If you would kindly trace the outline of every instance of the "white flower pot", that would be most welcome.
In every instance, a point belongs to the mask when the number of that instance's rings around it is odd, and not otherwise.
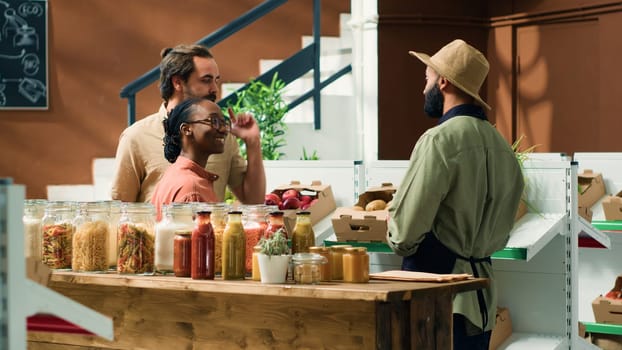
[[[290,259],[292,257],[289,255],[278,255],[270,256],[263,254],[258,254],[257,257],[258,260],[261,278],[261,283],[274,284],[285,283]]]

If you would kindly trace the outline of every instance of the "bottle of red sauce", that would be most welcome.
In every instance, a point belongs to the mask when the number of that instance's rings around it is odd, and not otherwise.
[[[191,270],[191,279],[214,279],[215,271],[215,252],[214,248],[215,242],[215,238],[210,219],[211,212],[207,211],[201,211],[197,212],[195,229],[193,230],[192,237]]]

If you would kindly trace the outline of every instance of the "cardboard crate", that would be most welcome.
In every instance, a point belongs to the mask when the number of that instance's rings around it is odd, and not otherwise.
[[[605,185],[601,173],[595,173],[590,169],[585,169],[584,172],[578,175],[578,183],[579,187],[578,200],[578,207],[589,208],[593,206],[597,202],[605,195]]]
[[[602,205],[606,220],[622,220],[622,190],[614,196],[608,196],[603,200]]]
[[[600,323],[617,324],[622,324],[622,299],[614,299],[605,297],[601,295],[592,302],[592,306],[596,322]],[[611,292],[622,292],[622,276],[617,276],[614,286]]]
[[[360,195],[354,207],[343,207],[338,208],[332,216],[332,223],[334,231],[338,241],[375,241],[386,242],[388,209],[370,211],[359,210],[364,207],[370,202],[374,200],[381,199],[387,203],[391,201],[396,189],[391,183],[383,183],[382,186],[369,189]],[[361,207],[357,210],[353,208]]]
[[[310,185],[304,185],[296,180],[292,180],[289,184],[281,185],[276,188],[272,191],[281,197],[284,192],[290,189],[294,189],[303,194],[316,194],[317,202],[306,210],[310,212],[310,218],[313,225],[332,213],[336,208],[335,198],[330,185],[324,185],[320,180],[314,180]],[[296,217],[296,213],[302,210],[297,209],[295,210],[283,210],[284,214],[284,223],[288,232],[292,232],[295,225]]]
[[[495,327],[493,328],[489,345],[489,350],[496,350],[512,333],[512,324],[508,308],[501,307],[497,307]]]
[[[36,259],[32,257],[26,257],[26,274],[28,278],[44,286],[47,286],[49,282],[51,274],[51,269],[46,265],[41,262],[40,259]]]
[[[591,333],[590,338],[592,343],[601,349],[606,350],[622,350],[622,336],[618,335]]]

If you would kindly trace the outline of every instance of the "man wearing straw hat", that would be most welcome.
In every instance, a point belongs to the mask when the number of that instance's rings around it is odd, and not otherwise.
[[[466,273],[490,279],[490,287],[483,290],[461,293],[456,296],[453,303],[454,323],[454,349],[488,349],[491,331],[494,326],[497,301],[497,295],[490,255],[504,247],[508,240],[524,185],[523,178],[519,164],[509,144],[488,121],[485,112],[491,108],[479,97],[479,91],[488,73],[489,65],[483,54],[462,40],[454,40],[432,56],[413,51],[409,53],[427,65],[424,110],[430,117],[439,118],[439,124],[425,132],[417,142],[412,152],[408,169],[390,207],[387,241],[393,250],[403,257],[402,270],[438,273]]]

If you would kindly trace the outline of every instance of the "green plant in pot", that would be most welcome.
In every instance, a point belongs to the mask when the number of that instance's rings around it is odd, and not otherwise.
[[[257,257],[260,271],[261,281],[263,283],[285,283],[290,259],[287,237],[283,229],[279,229],[270,236],[261,238],[258,244],[261,248]]]
[[[279,160],[284,154],[278,149],[286,145],[285,137],[285,133],[287,126],[283,119],[288,110],[288,106],[283,97],[284,82],[278,78],[278,73],[275,73],[269,86],[258,80],[251,80],[247,88],[242,91],[236,93],[237,100],[234,104],[228,103],[227,108],[231,107],[236,114],[242,112],[248,112],[252,113],[258,124],[260,131],[262,154],[264,160]],[[244,141],[238,140],[241,152],[246,158],[246,151]],[[225,115],[228,115],[225,110]]]
[[[522,135],[510,146],[514,152],[521,169],[521,171],[524,171],[524,162],[529,158],[529,154],[533,152],[533,150],[539,145],[533,145],[525,149],[521,149],[521,144],[524,139],[524,135]],[[528,186],[527,178],[525,176],[524,179],[525,185],[517,213],[515,219],[515,221],[519,220],[521,217],[529,211],[534,212],[539,212],[532,204],[528,202],[526,198],[526,194]]]

